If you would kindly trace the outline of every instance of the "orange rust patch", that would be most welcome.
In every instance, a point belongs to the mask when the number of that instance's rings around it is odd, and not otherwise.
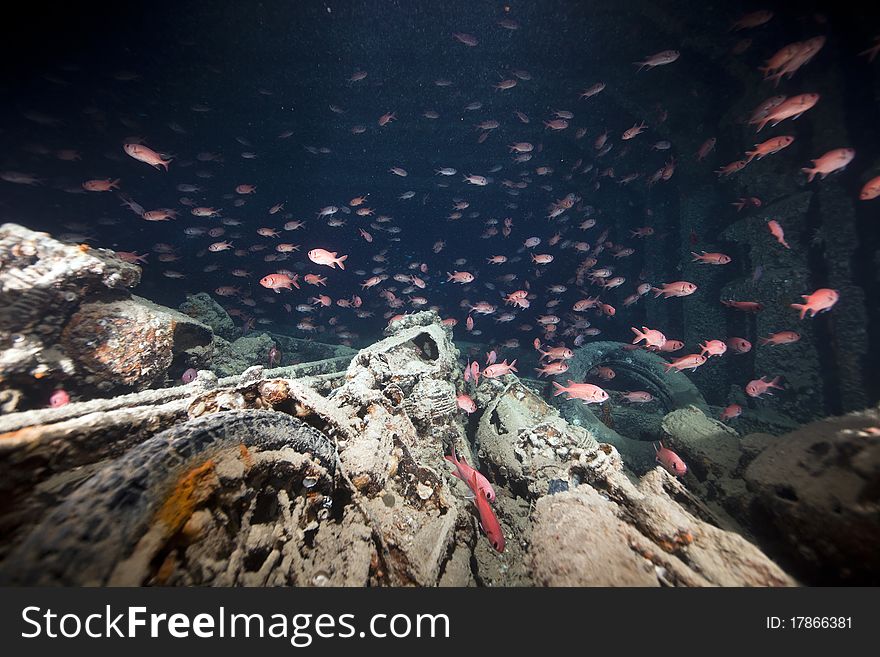
[[[156,573],[155,578],[155,584],[159,586],[164,586],[168,580],[175,571],[177,566],[177,560],[176,556],[173,552],[168,554]]]
[[[691,532],[686,530],[678,530],[673,537],[669,537],[665,536],[660,538],[657,543],[663,550],[669,553],[674,552],[683,547],[691,544],[694,542],[695,538]]]
[[[244,464],[246,469],[250,469],[253,465],[253,458],[250,452],[245,444],[241,443],[239,447],[241,458]]]
[[[352,478],[352,484],[359,490],[364,489],[370,483],[371,479],[367,474],[362,473]]]
[[[218,483],[214,472],[215,464],[213,459],[209,459],[201,465],[189,471],[180,478],[172,493],[166,500],[157,514],[157,520],[165,525],[170,533],[174,533],[180,529],[193,513],[198,505],[208,498]]]
[[[91,247],[87,244],[83,243],[79,244],[77,248],[82,252],[84,253],[89,251]]]
[[[36,427],[26,427],[6,433],[0,434],[0,441],[5,440],[26,440],[38,436],[43,428],[41,425]]]
[[[259,385],[258,392],[263,402],[273,406],[282,402],[290,398],[290,391],[286,381],[278,379],[265,381]]]

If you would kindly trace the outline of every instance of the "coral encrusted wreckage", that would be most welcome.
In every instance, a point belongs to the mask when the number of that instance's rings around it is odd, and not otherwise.
[[[235,336],[224,321],[225,338],[192,315],[161,307],[128,294],[139,273],[107,251],[95,252],[53,242],[49,237],[8,225],[0,228],[0,295],[7,308],[2,323],[4,389],[27,395],[42,383],[35,371],[78,380],[82,391],[109,391],[105,398],[0,415],[0,583],[23,585],[416,586],[794,586],[818,563],[840,581],[878,579],[878,557],[864,549],[878,540],[877,501],[880,437],[861,429],[878,424],[877,410],[816,422],[789,435],[744,437],[705,415],[706,404],[683,376],[657,379],[658,366],[648,354],[623,357],[610,342],[580,354],[581,368],[612,360],[657,386],[669,412],[661,419],[665,438],[692,466],[684,480],[654,466],[639,477],[628,468],[621,451],[645,442],[618,434],[578,401],[556,400],[558,408],[513,375],[482,379],[474,395],[480,411],[469,417],[456,407],[463,371],[450,329],[430,310],[391,322],[384,339],[358,351],[308,345],[310,360],[270,369],[255,365],[221,379],[209,366],[217,339],[226,355]],[[492,503],[507,542],[498,553],[482,533],[473,501],[444,458],[452,449],[489,478],[498,496]],[[155,387],[181,363],[200,369],[190,384]],[[845,489],[835,498],[825,481],[842,481]],[[836,528],[830,539],[816,527],[830,523]],[[55,257],[66,259],[66,267],[51,267]]]

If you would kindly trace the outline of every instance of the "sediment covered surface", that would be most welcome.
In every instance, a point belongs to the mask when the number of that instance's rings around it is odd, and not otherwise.
[[[270,370],[252,368],[240,376],[219,380],[206,370],[192,384],[2,417],[0,449],[6,504],[0,511],[3,544],[0,576],[4,583],[54,584],[531,586],[536,585],[739,586],[790,586],[810,579],[872,581],[878,571],[877,560],[863,546],[876,543],[877,436],[877,410],[819,422],[785,436],[740,436],[690,404],[670,411],[661,422],[667,441],[693,466],[681,480],[657,466],[636,477],[616,447],[603,439],[616,434],[592,415],[575,424],[513,375],[481,380],[475,394],[479,411],[471,418],[457,408],[456,391],[463,383],[458,351],[436,313],[423,312],[392,323],[386,338],[316,374],[306,365]],[[505,538],[505,551],[498,553],[482,533],[472,495],[444,458],[453,449],[487,476],[497,494],[492,504]],[[816,513],[836,524],[837,531],[816,536]],[[841,482],[842,490],[816,482]]]

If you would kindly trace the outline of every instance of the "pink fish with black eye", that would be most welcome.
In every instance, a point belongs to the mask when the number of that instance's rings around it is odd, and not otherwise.
[[[155,151],[141,144],[129,143],[123,145],[125,153],[135,159],[148,164],[158,169],[162,166],[168,172],[168,166],[171,162],[173,158],[163,159],[161,155]]]
[[[790,304],[790,306],[800,312],[800,319],[803,319],[808,311],[812,319],[817,313],[826,312],[836,304],[839,299],[839,291],[831,289],[822,288],[809,295],[802,295],[805,303],[799,304]]]
[[[452,454],[443,457],[448,461],[454,465],[455,469],[451,474],[463,481],[471,488],[475,495],[483,494],[488,500],[493,501],[495,498],[495,491],[487,479],[483,475],[467,464],[464,458],[458,459],[454,446],[452,446]],[[471,485],[472,477],[476,477],[477,482],[476,486]]]
[[[622,394],[622,399],[630,403],[648,403],[654,401],[654,398],[652,394],[646,391],[627,391]]]
[[[666,50],[647,57],[644,61],[634,62],[634,65],[639,66],[639,72],[644,68],[650,69],[658,66],[670,64],[678,59],[680,55],[680,51],[670,50]]]
[[[471,364],[471,377],[473,380],[475,386],[478,386],[481,373],[480,368],[478,361],[473,361]]]
[[[742,414],[743,410],[741,406],[734,403],[726,407],[721,413],[720,418],[723,421],[728,421],[734,419],[738,417]]]
[[[49,397],[49,403],[50,407],[54,408],[58,408],[67,404],[71,401],[68,393],[62,389],[58,389]]]
[[[697,289],[697,285],[691,282],[683,281],[677,281],[672,283],[664,283],[662,288],[652,287],[656,298],[662,295],[666,298],[673,297],[680,297],[687,296],[694,293]]]
[[[692,262],[699,262],[712,265],[720,265],[729,264],[732,259],[728,255],[721,253],[709,253],[702,251],[701,253],[691,252],[691,255],[694,256]]]
[[[316,264],[325,265],[334,268],[337,266],[341,269],[345,269],[343,262],[348,258],[348,255],[338,256],[336,252],[331,252],[327,250],[319,248],[310,250],[307,254],[309,259]]]
[[[469,414],[476,412],[477,408],[475,401],[467,394],[462,393],[456,397],[457,407]]]
[[[506,359],[501,363],[497,363],[486,367],[483,371],[483,376],[487,378],[496,378],[514,372],[519,371],[515,368],[516,360],[515,358],[509,365]]]
[[[779,384],[780,378],[778,375],[771,380],[767,381],[765,376],[751,381],[745,386],[746,393],[751,397],[758,398],[765,394],[772,394],[769,389],[778,389],[783,390],[784,388]]]
[[[750,342],[742,338],[736,336],[726,339],[726,344],[733,353],[737,355],[741,355],[747,353],[751,350],[752,346]]]
[[[669,449],[664,447],[659,441],[660,449],[655,446],[656,454],[656,461],[671,474],[675,476],[683,476],[687,471],[687,466],[683,461],[676,453]]]
[[[587,403],[604,403],[609,397],[606,391],[592,384],[582,383],[576,383],[571,380],[567,381],[568,386],[563,386],[557,382],[553,382],[555,390],[554,395],[568,394],[567,399],[579,399]]]
[[[475,500],[480,518],[481,527],[486,534],[495,549],[500,553],[504,551],[505,542],[502,530],[498,521],[486,497],[478,492],[475,496]],[[475,491],[478,487],[477,472],[475,470],[471,479],[471,486]]]
[[[771,233],[777,240],[781,245],[787,249],[791,248],[785,239],[784,229],[779,222],[775,220],[772,220],[767,223],[769,229]]]
[[[727,350],[727,345],[724,341],[718,340],[706,340],[705,343],[700,343],[701,355],[709,357],[716,356],[722,356]]]

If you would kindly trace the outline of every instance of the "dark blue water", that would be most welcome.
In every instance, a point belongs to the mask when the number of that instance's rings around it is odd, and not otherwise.
[[[499,348],[503,357],[517,358],[516,340],[527,353],[536,337],[545,344],[570,345],[590,327],[601,332],[580,338],[632,340],[630,326],[654,325],[672,338],[682,338],[690,314],[717,298],[655,300],[650,294],[629,307],[622,305],[638,284],[688,280],[702,286],[708,267],[691,263],[688,252],[738,249],[719,240],[722,229],[743,217],[729,205],[741,196],[763,196],[764,204],[807,184],[798,170],[832,147],[853,146],[858,158],[844,171],[811,185],[836,184],[854,204],[849,216],[859,240],[852,254],[853,282],[866,296],[863,331],[878,336],[877,206],[856,200],[864,182],[878,173],[878,79],[880,62],[857,54],[871,45],[878,24],[840,7],[798,4],[796,8],[775,7],[774,19],[760,27],[730,33],[732,21],[764,5],[684,2],[192,2],[90,7],[90,15],[35,6],[20,17],[4,46],[7,62],[17,61],[3,81],[0,170],[28,173],[40,179],[38,187],[0,181],[0,218],[98,247],[149,255],[138,294],[175,307],[190,293],[238,285],[241,295],[215,298],[261,328],[301,335],[295,325],[310,316],[322,341],[360,344],[376,339],[389,316],[431,306],[458,322],[456,336],[464,339],[468,305],[483,301],[498,307],[494,315],[475,315],[474,340]],[[793,147],[749,165],[770,180],[785,173],[787,190],[721,179],[713,172],[765,138],[795,133]],[[823,94],[822,108],[759,134],[742,122],[758,102],[774,94],[793,95],[809,91]],[[774,90],[757,68],[784,45],[819,35],[829,39],[817,56]],[[148,210],[175,208],[177,219],[149,223],[122,206],[117,193],[84,192],[84,180],[120,178],[120,190]],[[257,283],[263,276],[281,270],[326,275],[329,285],[276,294]],[[626,282],[609,290],[575,280],[580,265],[604,232],[606,244],[593,268],[609,267]],[[135,139],[174,158],[167,173],[126,156],[121,145]],[[308,304],[317,292],[338,299],[362,298],[361,314],[335,305],[305,314],[282,306]],[[693,192],[710,194],[699,228],[683,225],[678,214]],[[315,265],[304,254],[314,247],[349,255],[344,272]],[[757,343],[754,326],[735,313],[709,339],[741,335]],[[674,63],[639,73],[632,63],[669,48],[682,53]],[[747,279],[761,263],[739,249],[724,275]],[[614,317],[570,310],[577,300],[594,295],[617,310]],[[221,218],[194,218],[182,200],[221,209]],[[531,293],[528,310],[505,306],[503,296],[519,289]],[[280,241],[301,246],[287,260],[265,261]],[[530,161],[514,163],[509,144],[533,143]],[[330,205],[350,210],[334,215],[346,225],[332,228],[317,212]],[[407,292],[393,274],[417,274],[427,285]],[[821,251],[813,257],[815,288],[830,269]],[[567,128],[556,131],[544,126],[559,111],[573,113]],[[718,145],[703,163],[695,163],[694,152],[710,136]],[[446,283],[446,272],[469,271],[477,278],[469,285]],[[579,199],[561,215],[548,220],[551,207],[569,194]],[[364,195],[374,215],[359,217],[349,200]],[[650,176],[674,161],[670,179],[647,186]],[[222,236],[186,236],[185,228],[221,228]],[[542,331],[538,317],[559,316],[556,334]],[[242,251],[208,252],[207,246],[225,239]],[[621,133],[644,120],[647,131],[625,142]],[[380,286],[364,290],[361,283],[376,274],[389,276]],[[595,139],[607,130],[611,150],[601,155]],[[529,253],[553,254],[548,265],[533,265]],[[61,149],[75,149],[80,159],[65,162],[56,155]],[[590,99],[579,96],[598,81],[607,87]],[[465,183],[467,173],[488,177],[485,187]],[[629,232],[647,225],[655,233],[642,241]],[[796,238],[792,248],[814,249],[807,234]],[[390,308],[381,291],[391,291],[404,304]],[[866,363],[877,362],[876,341],[869,341]],[[281,231],[278,239],[257,235],[262,226]],[[471,48],[453,34],[472,34],[479,42]],[[469,203],[459,219],[449,219],[459,201]],[[283,231],[292,219],[306,222],[303,230]],[[236,194],[240,184],[256,185],[255,194]],[[397,117],[383,128],[376,121],[390,111]],[[486,263],[493,254],[509,258],[502,266]],[[482,132],[476,124],[496,120],[498,128]],[[730,53],[744,38],[752,41],[739,55]],[[163,245],[179,259],[160,262]],[[543,240],[534,250],[522,245],[531,236]],[[503,79],[517,81],[511,89],[494,89]],[[179,184],[198,185],[199,192],[179,192]],[[503,312],[516,312],[512,322],[495,321]],[[442,166],[457,170],[451,177],[434,174]],[[633,255],[614,259],[611,254],[630,247]],[[233,268],[250,272],[249,279],[232,276]],[[500,233],[506,219],[512,222],[508,238]],[[404,168],[406,178],[389,173],[390,167]],[[268,209],[281,202],[285,209],[271,216]]]

